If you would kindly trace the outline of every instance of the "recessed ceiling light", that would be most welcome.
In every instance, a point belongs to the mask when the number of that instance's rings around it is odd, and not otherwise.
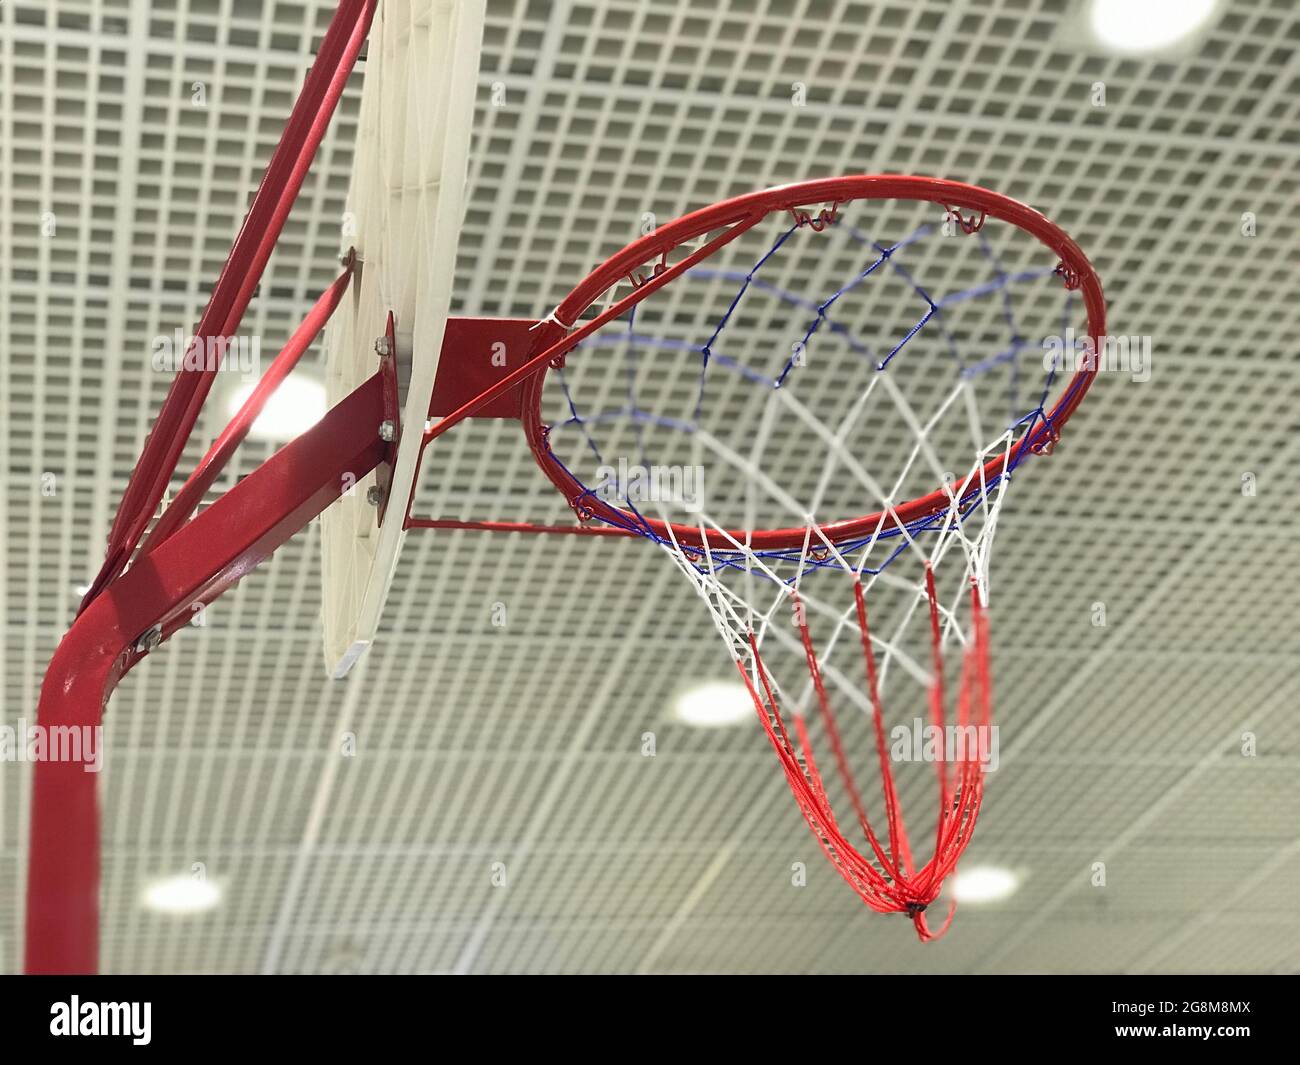
[[[1099,42],[1118,52],[1138,53],[1158,50],[1174,44],[1192,33],[1208,19],[1216,7],[1217,0],[1092,0],[1090,19],[1092,30]]]
[[[202,912],[215,907],[220,897],[220,891],[212,881],[185,875],[180,875],[156,881],[145,892],[144,900],[147,907],[160,912],[174,914],[186,914]]]
[[[958,871],[950,884],[950,892],[954,900],[964,903],[981,903],[998,901],[1012,895],[1019,886],[1019,877],[1008,869],[992,866],[978,866]]]
[[[305,376],[294,375],[285,379],[272,395],[250,429],[250,436],[270,440],[289,440],[295,438],[318,422],[326,412],[326,392],[322,383]],[[256,383],[251,383],[240,388],[231,395],[229,410],[231,415],[237,412],[253,391]]]
[[[746,687],[738,681],[707,681],[684,691],[676,699],[673,710],[674,715],[679,721],[695,727],[714,728],[731,726],[752,718],[755,712],[753,702]]]

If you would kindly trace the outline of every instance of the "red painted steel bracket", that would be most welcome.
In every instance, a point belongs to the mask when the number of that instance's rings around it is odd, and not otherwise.
[[[531,319],[459,318],[448,318],[428,413],[431,418],[445,417],[489,390],[508,375],[525,364],[536,342],[536,321]],[[472,418],[517,419],[521,417],[522,382],[475,410]]]

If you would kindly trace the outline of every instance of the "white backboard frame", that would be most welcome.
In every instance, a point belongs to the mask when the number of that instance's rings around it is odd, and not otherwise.
[[[356,155],[344,226],[343,247],[354,246],[362,262],[354,284],[326,331],[326,386],[331,407],[380,369],[374,341],[383,335],[389,310],[396,318],[398,372],[403,391],[402,425],[383,524],[367,495],[376,475],[363,477],[322,515],[323,630],[326,665],[332,677],[343,678],[374,640],[404,539],[403,521],[417,471],[421,439],[450,303],[458,239],[465,213],[468,158],[483,31],[484,0],[382,0],[371,29],[365,67]]]

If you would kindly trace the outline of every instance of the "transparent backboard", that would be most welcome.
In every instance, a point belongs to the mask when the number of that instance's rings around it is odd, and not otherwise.
[[[326,331],[326,385],[331,406],[380,370],[375,341],[383,335],[390,311],[395,320],[401,425],[382,524],[370,489],[376,486],[375,473],[358,480],[322,515],[323,619],[325,660],[331,676],[343,677],[373,641],[404,538],[403,517],[417,469],[419,446],[448,314],[459,234],[464,218],[468,155],[484,17],[484,0],[384,0],[379,6],[369,38],[354,166],[345,217],[343,247],[354,246],[361,261],[355,282]]]

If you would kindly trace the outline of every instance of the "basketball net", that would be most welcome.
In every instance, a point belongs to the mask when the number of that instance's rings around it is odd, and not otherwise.
[[[988,239],[983,219],[911,204],[927,220],[896,243],[878,243],[851,224],[839,204],[829,210],[792,212],[759,250],[692,267],[662,294],[574,346],[548,413],[545,457],[576,485],[570,500],[578,514],[656,541],[700,595],[735,664],[803,816],[828,859],[869,908],[908,915],[922,941],[945,932],[953,906],[933,929],[929,911],[972,837],[983,795],[992,730],[989,658],[989,557],[1000,509],[1015,469],[1027,455],[1051,450],[1057,436],[1049,400],[1066,378],[1059,361],[1035,384],[1019,361],[1039,327],[1048,334],[1068,324],[1074,279],[1046,263],[1013,272],[1001,265],[1017,231]],[[656,454],[675,446],[714,482],[704,499],[639,498],[610,474],[612,455]],[[905,824],[903,804],[914,807],[925,787],[938,797],[933,830],[924,846]],[[932,295],[912,277],[909,256],[963,282],[954,292]],[[698,392],[688,396],[648,372],[673,359],[699,374]],[[625,353],[626,381],[605,353],[584,361],[582,348],[619,348]],[[1040,319],[1023,329],[1012,290]],[[829,283],[829,296],[808,299],[795,288]],[[848,244],[842,252],[805,242],[830,240],[837,232]],[[998,431],[990,432],[990,388],[996,393]],[[958,245],[972,250],[972,262],[955,267]],[[743,319],[770,343],[733,329]],[[920,246],[926,236],[953,243]]]

